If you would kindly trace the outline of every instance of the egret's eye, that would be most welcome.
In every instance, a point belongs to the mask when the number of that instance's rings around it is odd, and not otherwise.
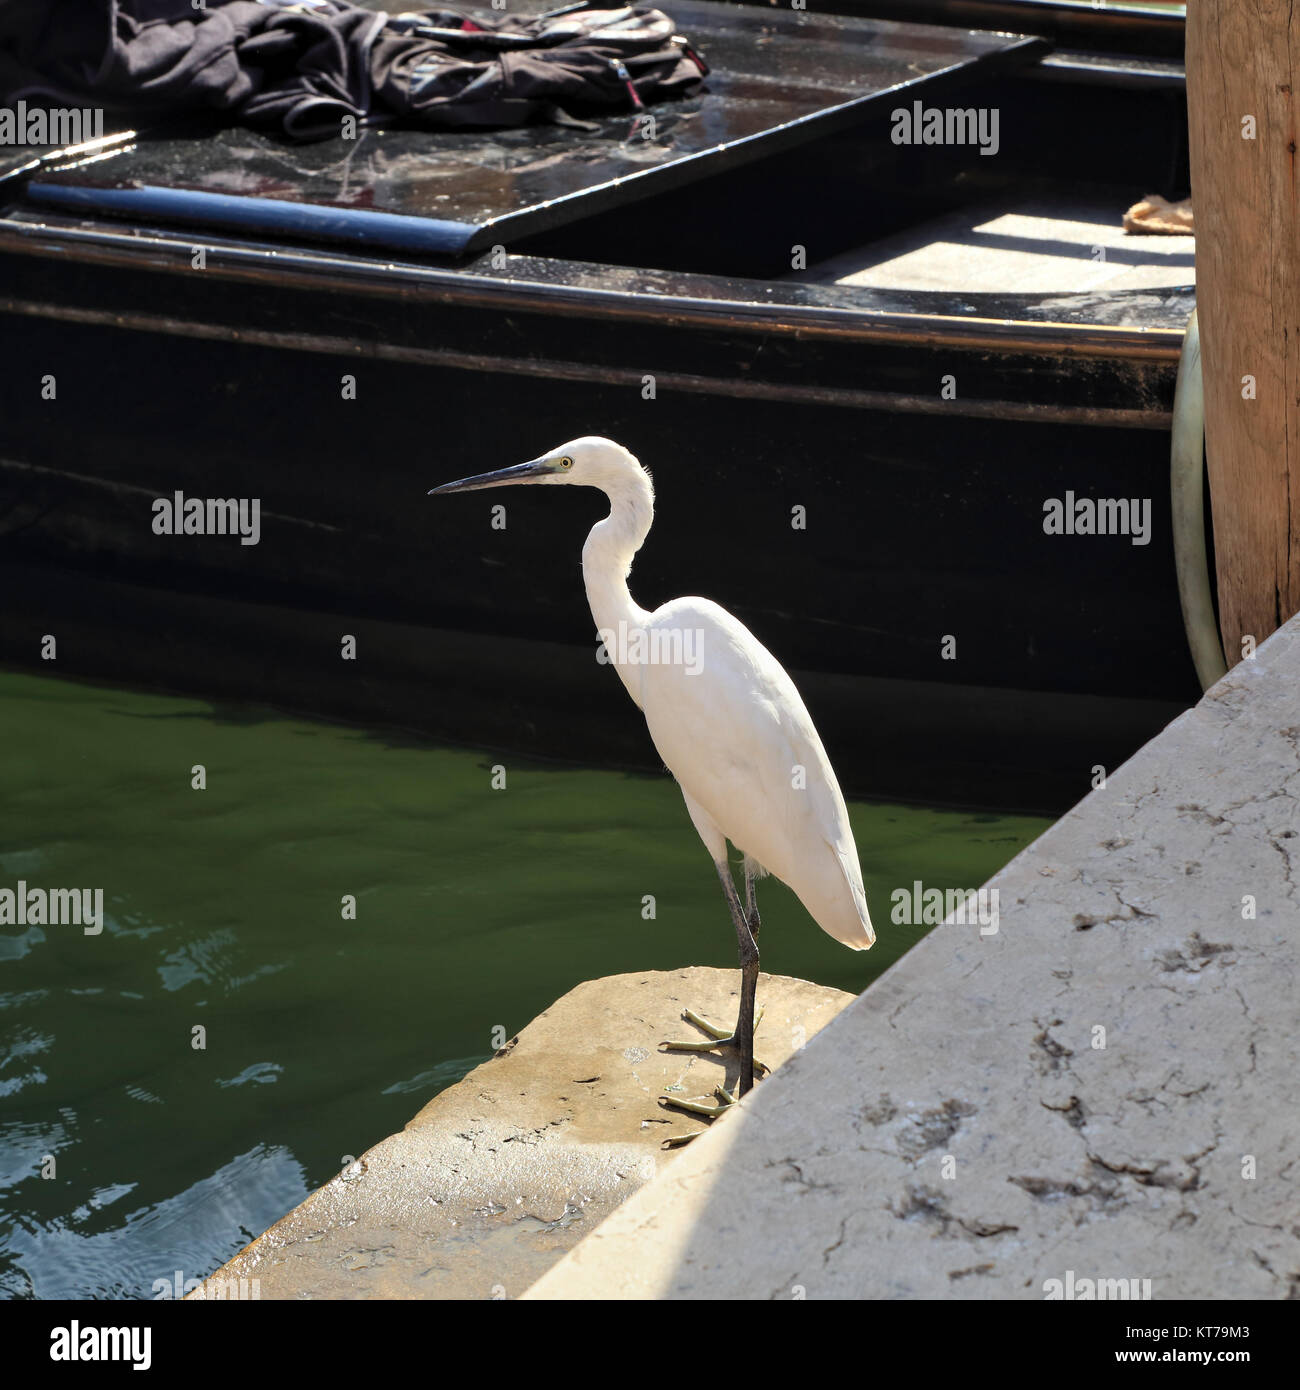
[[[565,456],[558,461],[559,468],[569,470],[573,465],[573,458]]]

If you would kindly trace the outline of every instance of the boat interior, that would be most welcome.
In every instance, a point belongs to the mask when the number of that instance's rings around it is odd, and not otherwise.
[[[1006,316],[1181,328],[1189,306],[1183,294],[1195,281],[1191,235],[1132,235],[1122,227],[1125,210],[1151,193],[1176,201],[1188,192],[1184,75],[1178,58],[1065,49],[1048,38],[987,30],[680,0],[670,11],[713,66],[703,92],[687,99],[570,126],[443,132],[367,128],[356,138],[302,146],[246,129],[150,127],[71,158],[51,151],[37,167],[0,167],[6,219],[77,225],[107,217],[151,233],[194,224],[271,244],[328,245],[347,254],[492,272],[502,270],[590,284],[623,270],[663,271],[682,277],[677,293],[717,295],[706,279],[727,281],[726,297],[769,303],[806,292],[822,305],[979,314],[997,297]],[[924,112],[970,112],[956,139],[925,143]],[[995,17],[1034,20],[1034,5],[1003,4]]]

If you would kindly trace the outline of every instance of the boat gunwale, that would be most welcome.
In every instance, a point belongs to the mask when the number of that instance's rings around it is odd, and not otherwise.
[[[367,294],[377,298],[426,298],[436,302],[575,317],[601,317],[653,323],[661,327],[708,329],[721,327],[734,332],[1048,355],[1119,358],[1176,365],[1182,349],[1183,329],[911,312],[854,305],[834,306],[697,294],[666,296],[611,286],[563,285],[478,268],[427,266],[415,263],[367,260],[335,252],[222,239],[185,239],[161,230],[122,231],[66,226],[39,220],[13,221],[0,216],[0,254],[26,254],[66,263],[70,252],[87,265],[193,275],[192,258],[197,245],[209,252],[203,274],[234,283],[275,284],[276,288]],[[687,287],[744,283],[763,293],[799,291],[800,286],[682,272],[670,273]],[[637,268],[513,255],[507,259],[520,271],[530,261],[610,272]],[[1030,302],[1070,298],[1066,293],[1019,296]]]

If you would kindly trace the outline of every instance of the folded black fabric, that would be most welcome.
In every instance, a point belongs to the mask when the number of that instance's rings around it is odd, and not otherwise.
[[[707,69],[662,11],[636,6],[539,18],[507,17],[476,22],[455,11],[429,10],[392,16],[338,0],[210,0],[199,10],[188,0],[0,0],[0,96],[7,103],[102,106],[127,113],[214,112],[302,140],[338,135],[345,119],[410,123],[428,126],[506,126],[623,110],[697,90]]]

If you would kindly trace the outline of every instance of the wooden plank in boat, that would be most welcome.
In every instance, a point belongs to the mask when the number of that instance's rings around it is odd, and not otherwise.
[[[1128,235],[1121,222],[1133,198],[1129,190],[1065,190],[1046,191],[1019,191],[973,202],[868,245],[837,254],[799,274],[798,281],[879,289],[944,292],[953,294],[1090,295],[1131,290],[1169,290],[1195,284],[1195,238],[1191,235]]]

